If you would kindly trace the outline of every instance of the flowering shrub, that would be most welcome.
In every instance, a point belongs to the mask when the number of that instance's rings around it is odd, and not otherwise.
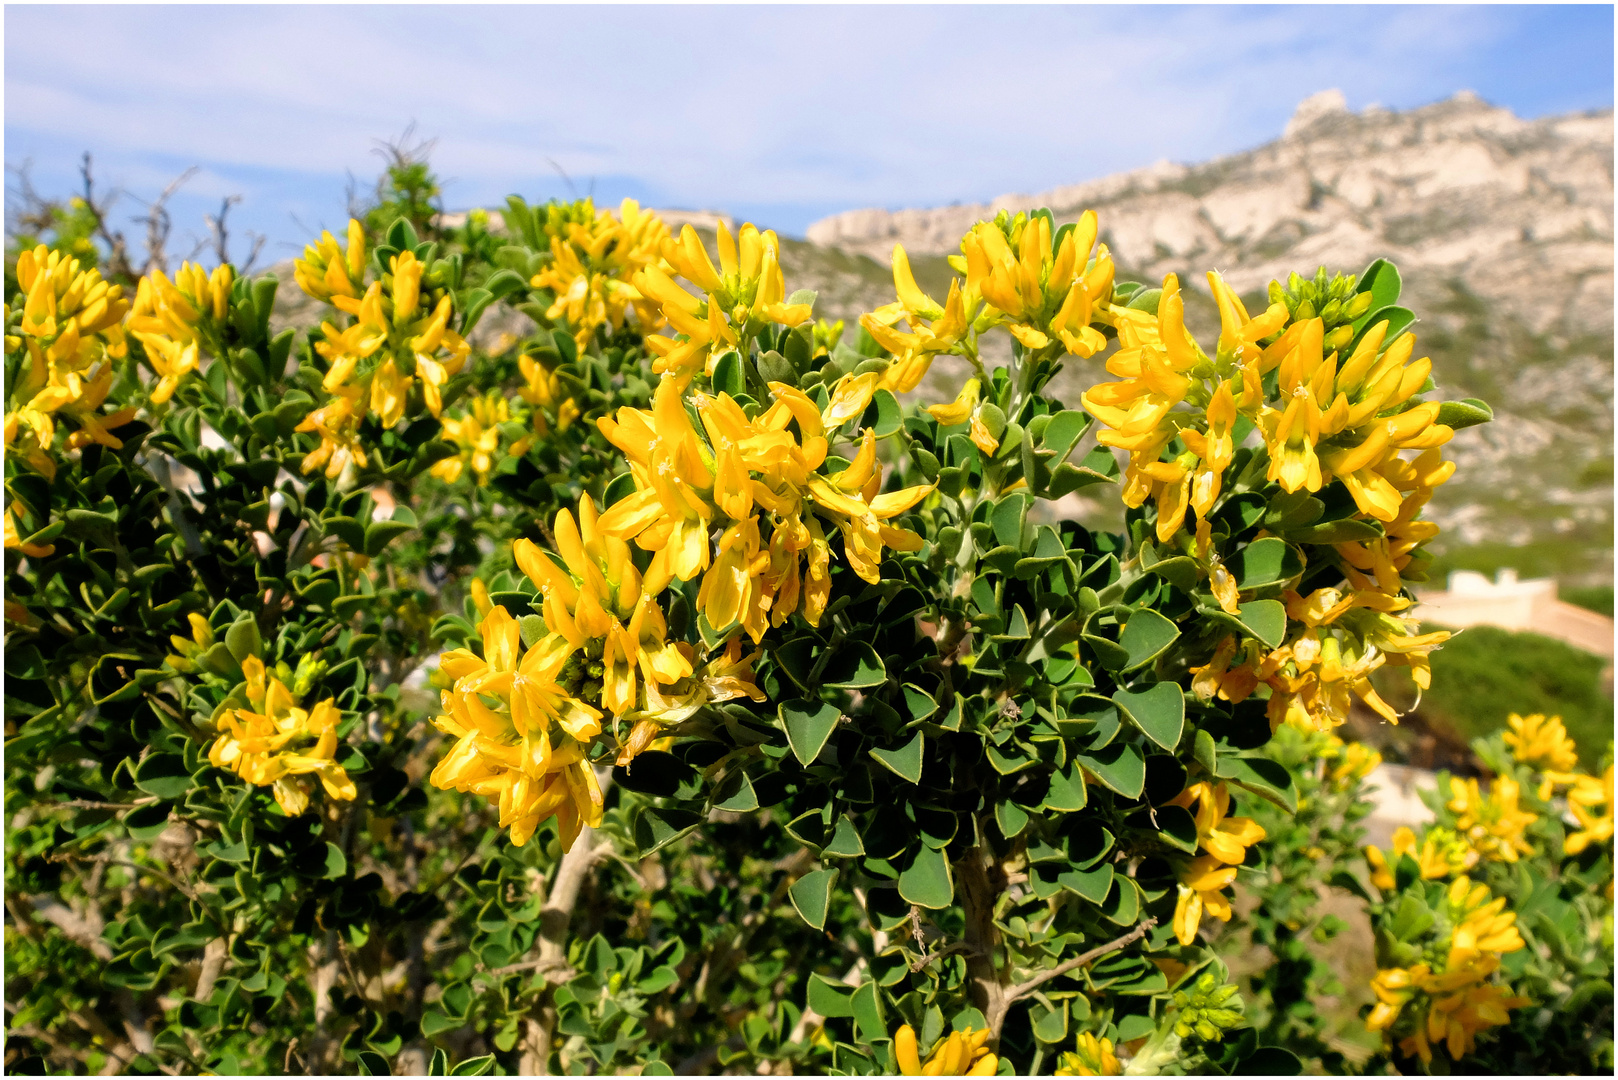
[[[270,328],[276,280],[188,266],[123,289],[44,246],[20,254],[7,321],[8,927],[12,1068],[252,1071],[798,1071],[924,1074],[1270,1072],[1349,1065],[1295,995],[1331,977],[1299,935],[1322,884],[1362,892],[1377,933],[1376,1003],[1364,1020],[1401,1066],[1537,1060],[1546,1011],[1573,1033],[1557,1047],[1570,1063],[1606,1059],[1592,1019],[1611,1002],[1593,931],[1611,932],[1611,782],[1576,773],[1542,717],[1479,751],[1500,775],[1487,787],[1448,780],[1439,824],[1354,872],[1368,752],[1331,734],[1357,701],[1394,722],[1369,674],[1402,666],[1419,689],[1445,633],[1423,634],[1407,613],[1436,527],[1420,519],[1455,429],[1489,419],[1481,402],[1438,402],[1391,264],[1275,284],[1256,315],[1213,273],[1221,331],[1204,345],[1186,329],[1180,285],[1120,282],[1096,220],[1005,213],[966,234],[943,302],[922,291],[896,248],[893,302],[863,316],[853,342],[786,284],[778,238],[753,227],[677,233],[629,200],[615,211],[511,199],[498,237],[483,214],[427,240],[407,216],[324,235],[294,266],[297,286],[330,309],[317,332]],[[1245,918],[1276,958],[1245,1001],[1208,935]],[[944,356],[971,374],[953,402],[901,401]],[[1068,509],[1115,484],[1126,511],[1121,534],[1091,530]],[[495,302],[528,315],[533,332],[484,347],[474,330]],[[1072,407],[1046,390],[1066,363],[1107,371]],[[1005,333],[1009,364],[986,364],[986,335]],[[1580,828],[1566,833],[1551,806],[1559,791]]]

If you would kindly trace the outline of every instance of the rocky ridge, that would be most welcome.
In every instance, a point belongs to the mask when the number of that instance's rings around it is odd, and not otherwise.
[[[804,252],[783,251],[783,265],[811,268],[791,283],[814,287],[830,251],[849,261],[863,255],[884,267],[895,243],[903,244],[919,271],[954,250],[970,225],[999,211],[1049,207],[1061,221],[1093,208],[1123,276],[1157,283],[1169,271],[1205,294],[1204,271],[1214,267],[1255,303],[1270,280],[1320,265],[1352,273],[1380,256],[1397,262],[1406,280],[1405,303],[1418,313],[1418,352],[1431,354],[1445,396],[1479,396],[1494,405],[1498,422],[1460,433],[1450,446],[1460,470],[1431,508],[1449,531],[1448,547],[1470,549],[1465,563],[1485,570],[1503,564],[1584,581],[1611,582],[1613,386],[1613,113],[1607,110],[1526,121],[1465,91],[1448,100],[1401,113],[1375,108],[1350,113],[1340,92],[1328,91],[1303,101],[1278,141],[1194,166],[1169,163],[1031,195],[1007,195],[986,203],[925,209],[848,211],[810,225]],[[1072,365],[1059,391],[1070,397],[1103,374],[1096,365]],[[1210,302],[1187,312],[1198,333],[1217,327]],[[851,275],[827,275],[837,300],[854,300]],[[864,309],[891,299],[891,284],[874,280]]]

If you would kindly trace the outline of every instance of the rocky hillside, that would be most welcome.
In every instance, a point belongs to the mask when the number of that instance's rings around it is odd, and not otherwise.
[[[896,242],[925,264],[941,263],[973,222],[1000,210],[1049,206],[1060,220],[1094,208],[1116,259],[1134,278],[1156,281],[1170,271],[1205,289],[1202,273],[1216,267],[1245,294],[1260,294],[1270,279],[1319,265],[1354,272],[1378,256],[1394,259],[1405,273],[1407,303],[1424,319],[1417,327],[1419,350],[1432,356],[1446,394],[1488,399],[1500,415],[1497,423],[1460,433],[1452,448],[1462,467],[1433,509],[1451,530],[1449,548],[1460,564],[1490,569],[1499,564],[1589,580],[1611,581],[1613,398],[1613,118],[1611,110],[1525,121],[1468,93],[1414,111],[1348,111],[1341,94],[1331,90],[1303,102],[1280,139],[1250,151],[1191,166],[1171,163],[1028,196],[1004,196],[990,203],[926,209],[850,211],[815,223],[806,243],[783,254],[794,284],[822,288],[823,305],[849,314],[891,298],[882,268]],[[1065,390],[1072,394],[1101,373],[1074,369]],[[1210,303],[1202,312],[1205,326],[1214,326]]]
[[[1199,165],[1166,164],[1038,194],[932,209],[848,211],[810,226],[807,240],[782,239],[787,288],[818,291],[817,314],[849,321],[893,298],[889,258],[894,243],[905,245],[920,283],[941,298],[951,272],[944,260],[971,224],[1004,208],[1050,207],[1062,221],[1094,208],[1124,279],[1157,281],[1174,271],[1188,287],[1188,318],[1203,340],[1212,340],[1218,321],[1202,274],[1216,267],[1257,305],[1269,280],[1325,264],[1355,273],[1376,257],[1391,257],[1405,273],[1405,303],[1418,313],[1418,350],[1432,357],[1445,397],[1479,396],[1495,406],[1497,422],[1461,432],[1450,446],[1461,469],[1436,497],[1431,513],[1446,526],[1443,565],[1483,570],[1512,565],[1525,576],[1556,574],[1572,585],[1612,583],[1613,385],[1613,112],[1523,120],[1468,93],[1410,112],[1350,111],[1333,90],[1304,101],[1278,141]],[[1070,364],[1053,390],[1069,403],[1105,372],[1095,361]],[[946,360],[938,363],[917,397],[951,397],[965,375]],[[497,306],[479,328],[483,340],[532,329],[525,317]],[[313,324],[321,311],[289,287],[281,290],[279,313],[287,323]],[[707,217],[691,221],[712,241]],[[290,264],[275,268],[291,283]]]

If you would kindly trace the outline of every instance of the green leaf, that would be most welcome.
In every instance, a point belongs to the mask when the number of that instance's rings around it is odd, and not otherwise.
[[[1268,758],[1223,754],[1218,759],[1216,775],[1247,789],[1290,812],[1296,812],[1297,792],[1290,772],[1282,765]]]
[[[1406,308],[1395,305],[1391,305],[1375,309],[1366,316],[1347,352],[1352,353],[1359,345],[1366,333],[1380,323],[1384,322],[1388,324],[1382,340],[1383,350],[1411,325],[1418,321],[1414,313]]]
[[[829,1019],[850,1017],[854,1015],[851,1003],[851,988],[841,984],[833,982],[820,973],[811,973],[809,981],[807,1000],[808,1008]]]
[[[1177,746],[1184,726],[1185,708],[1183,692],[1178,683],[1165,681],[1156,683],[1141,692],[1118,690],[1111,696],[1123,714],[1154,742],[1172,752]]]
[[[428,1073],[429,1076],[444,1076],[448,1074],[448,1058],[446,1052],[441,1048],[435,1048],[431,1060]],[[424,1013],[423,1020],[424,1034],[428,1034],[425,1030],[426,1015]]]
[[[1128,671],[1141,667],[1155,659],[1168,649],[1180,635],[1174,623],[1154,610],[1144,609],[1131,615],[1119,636],[1119,645],[1129,654],[1123,670]]]
[[[495,1056],[491,1054],[467,1059],[457,1064],[450,1072],[450,1076],[483,1076],[492,1070],[496,1062]]]
[[[922,771],[924,744],[924,734],[918,730],[912,739],[903,746],[895,750],[873,749],[869,751],[869,755],[903,779],[913,784],[919,784]]]
[[[159,803],[139,807],[131,811],[124,817],[123,822],[131,837],[140,843],[150,843],[163,833],[168,828],[170,808],[167,804]]]
[[[734,398],[746,392],[745,376],[740,355],[734,350],[728,350],[717,359],[712,378],[712,386],[716,393],[726,393]]]
[[[1029,1015],[1034,1036],[1041,1044],[1052,1045],[1064,1042],[1067,1036],[1068,1018],[1066,1001],[1061,1001],[1048,1008],[1036,1002],[1030,1006]]]
[[[861,836],[852,822],[847,816],[840,816],[836,825],[832,839],[822,848],[822,855],[847,858],[864,856],[865,850]]]
[[[908,867],[901,872],[898,882],[899,895],[908,903],[934,910],[948,907],[953,899],[953,880],[948,860],[943,850],[924,845],[919,845]]]
[[[1013,802],[1003,801],[995,805],[994,813],[996,822],[1003,836],[1009,839],[1019,835],[1029,822],[1029,814]]]
[[[1284,604],[1276,600],[1257,600],[1239,604],[1240,622],[1251,631],[1252,635],[1271,648],[1277,648],[1285,638],[1287,621]]]
[[[637,489],[633,473],[625,472],[614,477],[606,486],[603,499],[603,509],[610,507],[622,499],[633,494]]]
[[[225,643],[229,652],[240,663],[250,656],[261,656],[263,652],[263,644],[256,621],[249,615],[243,615],[228,627],[225,634]]]
[[[364,531],[364,554],[373,557],[379,556],[387,546],[390,541],[399,535],[415,527],[409,523],[392,519],[372,522]]]
[[[828,912],[831,888],[839,873],[834,869],[822,869],[806,874],[791,886],[789,893],[793,905],[805,922],[816,930],[823,930]]]
[[[136,786],[148,793],[167,800],[178,799],[193,787],[192,778],[181,755],[172,753],[160,753],[150,755],[136,767],[134,775]]]
[[[851,1000],[852,1014],[858,1027],[861,1040],[869,1044],[879,1042],[889,1037],[880,1006],[880,1000],[875,981],[867,980],[856,989]]]
[[[1042,804],[1044,809],[1064,813],[1082,811],[1087,804],[1087,788],[1082,771],[1077,764],[1071,763],[1064,768],[1053,771],[1048,789]]]
[[[335,844],[328,841],[326,845],[326,855],[324,863],[324,871],[322,876],[327,879],[335,879],[340,878],[346,874],[348,869],[347,859],[341,849]]]
[[[639,853],[643,858],[685,835],[701,823],[701,815],[674,807],[644,807],[636,817],[634,825],[634,834]]]
[[[357,1054],[357,1060],[361,1075],[380,1076],[392,1076],[391,1070],[387,1061],[382,1055],[370,1050],[360,1050]]]
[[[1217,753],[1213,738],[1207,730],[1198,730],[1195,737],[1193,753],[1195,759],[1208,773],[1216,775],[1217,761]]]
[[[866,425],[872,428],[877,438],[886,438],[897,433],[903,427],[903,414],[901,406],[893,394],[885,389],[877,389],[864,418]]]
[[[1061,887],[1094,904],[1101,904],[1113,885],[1114,869],[1112,863],[1102,863],[1088,870],[1069,867],[1060,870],[1056,878]]]
[[[1133,881],[1127,877],[1115,874],[1111,887],[1106,898],[1100,906],[1101,912],[1105,918],[1117,925],[1123,926],[1132,925],[1139,916],[1141,899],[1139,891]]]
[[[990,512],[990,520],[996,540],[1003,546],[1020,547],[1024,517],[1027,506],[1027,498],[1022,492],[1013,492],[1000,500]]]
[[[1184,592],[1190,593],[1196,585],[1200,574],[1200,569],[1196,560],[1188,556],[1178,556],[1161,560],[1144,569],[1149,572],[1164,578]]]
[[[1255,541],[1237,553],[1231,561],[1230,569],[1241,590],[1248,590],[1289,580],[1303,571],[1302,562],[1285,541],[1275,537],[1266,537]]]
[[[1187,810],[1179,806],[1158,806],[1148,814],[1139,814],[1131,818],[1131,824],[1144,824],[1136,819],[1145,816],[1147,825],[1154,817],[1159,836],[1165,842],[1189,854],[1195,854],[1198,844],[1198,834],[1195,820]]]
[[[912,683],[904,683],[902,689],[907,709],[914,723],[925,720],[937,711],[938,704],[931,694]]]
[[[1458,401],[1443,402],[1440,406],[1436,423],[1458,430],[1492,421],[1494,417],[1492,408],[1480,399],[1469,398]]]
[[[1353,324],[1357,332],[1367,321],[1375,310],[1397,303],[1402,289],[1402,280],[1396,265],[1386,259],[1378,258],[1368,265],[1357,280],[1355,294],[1369,292],[1373,297],[1369,311]]]
[[[746,772],[736,772],[726,779],[715,796],[713,807],[718,810],[741,813],[749,812],[759,808],[759,801],[751,780]]]
[[[1144,757],[1137,748],[1127,743],[1117,742],[1099,750],[1089,751],[1073,750],[1073,758],[1093,775],[1098,781],[1111,790],[1127,798],[1134,799],[1140,796],[1144,787],[1145,773]]]
[[[881,658],[870,645],[862,641],[846,641],[828,663],[823,673],[824,685],[842,689],[868,689],[882,684],[888,677]]]
[[[799,699],[791,699],[778,706],[778,715],[793,751],[800,763],[806,766],[816,759],[836,726],[840,716],[839,710],[830,704]]]
[[[1286,539],[1296,543],[1304,543],[1321,545],[1375,540],[1385,536],[1385,530],[1378,521],[1353,518],[1343,518],[1336,520],[1294,529],[1284,530]]]

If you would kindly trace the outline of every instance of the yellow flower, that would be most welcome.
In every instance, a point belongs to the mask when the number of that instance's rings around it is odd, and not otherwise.
[[[1482,795],[1477,779],[1460,780],[1451,777],[1449,809],[1456,814],[1457,826],[1473,848],[1486,858],[1514,863],[1520,854],[1532,854],[1533,850],[1524,837],[1523,830],[1538,820],[1538,816],[1521,809],[1518,804],[1520,789],[1516,780],[1508,776],[1497,776],[1493,782],[1487,799]]]
[[[1381,764],[1382,760],[1380,753],[1363,743],[1356,742],[1345,745],[1342,752],[1342,760],[1330,771],[1330,777],[1333,783],[1341,786],[1351,780],[1362,779],[1367,776]]]
[[[649,411],[620,407],[616,419],[603,417],[596,421],[606,439],[625,454],[638,490],[613,505],[601,518],[602,532],[624,539],[634,539],[641,548],[652,551],[668,549],[669,571],[682,581],[690,580],[709,566],[708,524],[715,511],[711,500],[714,486],[712,456],[697,435],[682,401],[682,387],[677,380],[663,379],[654,393],[653,408]]]
[[[530,280],[531,287],[549,289],[555,298],[545,315],[549,320],[566,320],[580,349],[585,347],[600,327],[622,330],[631,311],[643,332],[661,325],[656,302],[643,294],[632,282],[638,273],[661,262],[661,250],[668,237],[668,228],[655,214],[642,210],[634,199],[624,199],[617,218],[608,210],[596,212],[589,198],[578,204],[577,215],[588,220],[560,223],[550,237],[550,262]]]
[[[355,798],[358,791],[343,767],[335,762],[339,713],[331,697],[306,711],[295,704],[292,693],[279,678],[268,678],[261,659],[250,656],[242,662],[247,698],[252,709],[228,709],[218,720],[224,730],[208,750],[211,765],[229,770],[254,785],[272,785],[275,799],[287,816],[299,816],[308,805],[308,788],[296,777],[315,773],[330,798],[347,802]],[[191,616],[199,644],[207,624],[197,627],[200,616]]]
[[[1465,872],[1478,863],[1479,854],[1460,836],[1451,830],[1441,827],[1434,827],[1427,830],[1418,847],[1416,835],[1408,826],[1402,826],[1392,835],[1392,863],[1404,855],[1410,855],[1417,863],[1421,877],[1427,880],[1440,879]],[[1384,891],[1394,889],[1396,882],[1389,860],[1376,846],[1368,846],[1363,850],[1371,869],[1372,883]]]
[[[96,414],[113,377],[108,359],[126,356],[127,348],[121,321],[130,306],[120,286],[107,283],[96,269],[81,269],[78,261],[41,245],[20,253],[15,270],[24,299],[17,335],[6,337],[6,352],[25,354],[7,388],[8,402],[4,423],[4,448],[36,471],[54,479],[55,413],[63,411],[93,434],[120,425]],[[9,326],[13,311],[8,305],[7,320]]]
[[[1454,1060],[1474,1050],[1477,1033],[1509,1022],[1509,1009],[1529,1004],[1526,998],[1511,996],[1508,988],[1491,981],[1500,964],[1500,955],[1525,947],[1515,925],[1516,914],[1505,910],[1505,897],[1491,898],[1488,887],[1459,876],[1446,891],[1439,927],[1449,938],[1438,937],[1426,953],[1441,958],[1404,968],[1380,969],[1370,985],[1377,1000],[1365,1023],[1373,1031],[1390,1030],[1409,1007],[1414,1021],[1404,1028],[1412,1033],[1401,1040],[1401,1050],[1431,1064],[1433,1044],[1443,1045]]]
[[[358,436],[358,427],[365,408],[360,403],[362,391],[357,388],[342,387],[325,406],[311,411],[294,431],[318,434],[321,443],[303,459],[301,470],[304,474],[324,464],[327,478],[336,479],[350,462],[361,468],[367,466],[368,460]]]
[[[969,380],[951,404],[927,406],[927,410],[940,425],[949,426],[965,423],[973,414],[979,398],[980,381],[975,378]]]
[[[1222,782],[1215,784],[1198,782],[1192,784],[1168,804],[1182,807],[1192,811],[1196,823],[1199,847],[1221,861],[1230,864],[1240,864],[1245,860],[1247,848],[1265,838],[1265,830],[1251,818],[1227,816],[1231,802],[1227,785]]]
[[[1532,766],[1538,766],[1550,770],[1566,772],[1576,768],[1578,761],[1576,745],[1568,735],[1560,716],[1548,718],[1542,714],[1532,714],[1526,717],[1513,713],[1508,718],[1509,731],[1503,736],[1505,744],[1511,748],[1517,761]]]
[[[1081,1032],[1077,1037],[1075,1050],[1062,1053],[1055,1076],[1113,1076],[1122,1075],[1122,1066],[1115,1054],[1112,1040],[1099,1038],[1090,1032]]]
[[[919,1058],[916,1032],[906,1023],[895,1034],[893,1043],[895,1056],[901,1075],[913,1076],[991,1076],[996,1074],[1000,1063],[997,1056],[987,1048],[990,1032],[987,1028],[956,1031],[938,1042],[924,1064]]]
[[[658,552],[644,577],[635,569],[627,542],[602,530],[593,501],[586,495],[580,503],[578,522],[566,508],[557,513],[553,530],[562,566],[528,540],[517,540],[513,553],[518,566],[542,592],[543,619],[551,632],[560,635],[591,664],[601,665],[599,698],[604,708],[616,716],[635,708],[637,701],[637,674],[648,685],[672,686],[693,673],[690,660],[666,640],[666,621],[655,598],[669,582],[667,553]]]
[[[170,399],[185,375],[199,368],[201,350],[205,347],[216,356],[222,345],[223,324],[229,312],[229,297],[234,280],[233,268],[225,263],[208,275],[198,264],[184,263],[172,282],[159,268],[141,279],[128,324],[128,333],[142,343],[148,359],[159,379],[151,394],[152,404],[162,404]]]
[[[433,720],[436,727],[457,740],[429,777],[433,786],[486,796],[497,803],[499,828],[509,828],[513,845],[523,846],[543,821],[556,815],[563,849],[568,851],[582,826],[599,824],[604,800],[587,754],[590,741],[601,732],[601,711],[574,697],[567,686],[582,681],[583,664],[565,637],[550,632],[523,653],[518,622],[502,606],[493,607],[480,625],[484,656],[460,648],[444,654],[440,667],[454,687],[442,693],[444,713]]]
[[[1091,262],[1090,253],[1099,231],[1096,213],[1087,210],[1054,248],[1049,218],[1044,215],[1005,217],[975,225],[962,241],[967,273],[967,292],[985,298],[995,311],[988,314],[993,323],[1003,324],[1025,349],[1041,349],[1057,338],[1069,353],[1087,358],[1104,348],[1106,338],[1089,324],[1095,309],[1110,293],[1115,268],[1104,244]]]
[[[442,420],[443,438],[457,446],[459,453],[436,463],[430,470],[431,474],[450,483],[456,482],[467,465],[471,467],[479,485],[485,485],[495,465],[501,434],[499,425],[511,419],[509,402],[499,390],[490,390],[487,394],[472,401],[467,415]]]
[[[1569,811],[1580,826],[1579,830],[1568,834],[1564,843],[1564,850],[1567,855],[1578,855],[1593,843],[1603,843],[1611,840],[1614,834],[1613,802],[1614,786],[1613,766],[1609,765],[1601,778],[1579,775],[1567,795]]]
[[[17,527],[15,517],[26,510],[20,502],[15,501],[4,511],[4,548],[17,550],[29,558],[44,558],[53,554],[56,548],[51,544],[30,544],[21,536]]]
[[[1176,938],[1184,946],[1194,942],[1204,912],[1223,921],[1230,921],[1231,907],[1222,890],[1234,882],[1237,867],[1225,864],[1214,855],[1202,855],[1185,862],[1179,870],[1178,896],[1173,921]]]
[[[358,299],[364,290],[365,238],[363,227],[358,220],[352,219],[348,223],[346,252],[340,248],[338,242],[329,231],[324,231],[319,243],[306,246],[303,258],[294,262],[294,278],[304,292],[316,300],[329,303],[336,296]]]
[[[672,328],[685,337],[684,341],[658,336],[646,337],[646,347],[658,355],[653,371],[689,375],[700,369],[709,374],[721,351],[749,339],[771,323],[795,328],[811,316],[811,304],[786,304],[779,254],[779,241],[773,231],[760,231],[748,222],[734,239],[722,221],[716,229],[721,268],[716,270],[695,230],[688,223],[677,240],[669,239],[663,244],[663,256],[675,274],[697,286],[706,297],[691,296],[657,265],[649,265],[633,277],[640,293],[661,307],[662,314]]]
[[[323,338],[314,349],[330,363],[322,385],[329,394],[357,389],[351,400],[357,421],[368,410],[375,413],[384,427],[393,427],[403,416],[410,391],[419,380],[426,409],[436,418],[442,409],[442,387],[462,367],[470,353],[470,346],[448,326],[454,303],[446,290],[430,310],[421,303],[425,267],[410,250],[391,257],[384,279],[373,281],[362,295],[334,290],[326,299],[356,321],[341,329],[329,320],[321,325]]]
[[[945,303],[941,306],[917,286],[906,254],[901,245],[895,245],[891,260],[897,301],[861,317],[860,323],[877,343],[894,355],[894,360],[881,377],[883,386],[897,394],[913,390],[925,375],[935,355],[956,351],[965,339],[980,304],[976,296],[963,293],[959,279],[952,279]],[[894,328],[902,319],[913,329],[905,333]]]

